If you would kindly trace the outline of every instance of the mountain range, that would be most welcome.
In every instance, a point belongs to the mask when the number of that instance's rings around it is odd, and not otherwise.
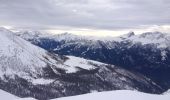
[[[19,97],[31,97],[35,98],[39,100],[47,100],[56,98],[61,97],[70,96],[88,93],[96,91],[97,92],[112,90],[135,90],[150,93],[155,93],[159,94],[164,92],[166,90],[160,86],[152,80],[144,75],[135,71],[131,71],[119,66],[91,60],[89,60],[82,58],[69,55],[69,56],[58,54],[52,51],[38,47],[21,38],[21,35],[18,34],[4,28],[0,28],[0,71],[0,89],[15,95]]]
[[[120,67],[129,71],[137,72],[149,78],[162,88],[165,91],[170,88],[170,36],[168,33],[154,32],[148,32],[141,34],[135,35],[134,31],[127,34],[117,37],[106,37],[100,38],[102,37],[85,36],[81,36],[68,33],[59,34],[55,35],[51,35],[43,33],[36,31],[22,31],[24,32],[20,32],[16,33],[17,35],[26,40],[31,42],[31,43],[47,50],[48,51],[58,54],[65,55],[70,55],[80,57],[82,57],[86,59],[95,60],[104,63],[115,65]]]

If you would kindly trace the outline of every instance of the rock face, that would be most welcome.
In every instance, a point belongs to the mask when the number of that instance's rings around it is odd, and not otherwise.
[[[106,38],[100,39],[102,38],[89,37],[79,36],[67,33],[63,34],[55,35],[47,35],[39,34],[39,35],[34,32],[31,33],[37,36],[30,35],[33,37],[27,36],[26,38],[26,35],[30,34],[30,32],[26,32],[23,34],[19,34],[21,37],[29,41],[34,44],[39,46],[49,51],[56,52],[54,53],[65,55],[71,55],[88,59],[99,61],[105,63],[116,65],[131,71],[135,71],[140,73],[150,78],[166,90],[170,88],[170,35],[165,33],[157,32],[149,32],[138,35],[135,35],[133,31],[125,35],[119,37],[113,38]]]
[[[1,27],[0,32],[0,74],[0,89],[8,92],[20,97],[32,97],[41,100],[46,100],[55,98],[60,97],[76,95],[80,94],[89,93],[94,91],[98,91],[117,90],[124,89],[137,90],[150,93],[162,93],[164,90],[150,79],[138,73],[125,70],[125,69],[111,65],[102,63],[95,61],[85,59],[72,56],[62,56],[57,54],[51,53],[32,44],[24,40],[17,36],[12,32]]]

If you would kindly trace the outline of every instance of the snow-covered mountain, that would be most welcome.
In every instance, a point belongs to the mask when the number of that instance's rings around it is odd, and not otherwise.
[[[150,78],[166,90],[170,88],[170,34],[158,32],[148,32],[141,34],[137,35],[136,36],[134,32],[128,32],[130,33],[117,37],[105,37],[101,38],[97,37],[81,36],[75,35],[68,33],[61,34],[57,35],[43,34],[38,34],[35,32],[31,32],[31,34],[35,34],[30,36],[30,32],[26,31],[28,32],[21,32],[17,33],[19,36],[29,41],[34,44],[39,46],[47,50],[58,54],[75,56],[98,61],[105,63],[111,64],[115,65],[120,66],[126,69],[139,72],[144,75]]]
[[[165,90],[148,78],[138,73],[125,70],[125,69],[121,68],[111,65],[99,62],[76,57],[72,56],[63,56],[49,52],[26,41],[7,29],[0,28],[0,70],[0,89],[15,95],[19,97],[31,97],[35,98],[39,100],[47,100],[59,97],[69,96],[82,94],[89,93],[95,91],[100,91],[117,90],[124,89],[133,90],[137,90],[150,93],[161,93]]]
[[[0,29],[1,36],[0,37],[1,42],[0,49],[0,55],[1,59],[0,64],[1,67],[0,68],[1,73],[0,75],[1,79],[6,78],[4,77],[13,78],[16,76],[14,75],[20,76],[25,79],[32,81],[35,79],[42,77],[43,77],[46,70],[43,70],[49,66],[55,74],[60,74],[61,72],[57,70],[59,69],[64,71],[62,72],[69,73],[75,73],[81,69],[89,70],[93,70],[97,68],[91,64],[87,64],[91,61],[87,62],[89,61],[83,59],[70,56],[68,57],[60,57],[59,55],[55,54],[51,54],[43,49],[39,48],[40,47],[35,46],[13,34],[11,31],[4,29]],[[94,62],[97,64],[102,64],[100,63]]]

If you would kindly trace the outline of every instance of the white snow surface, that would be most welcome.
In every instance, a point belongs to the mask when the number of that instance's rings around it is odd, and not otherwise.
[[[95,66],[90,63],[92,63],[100,66],[103,65],[107,65],[105,64],[100,62],[89,60],[84,59],[82,58],[71,56],[66,56],[70,59],[68,59],[64,62],[64,67],[66,68],[63,69],[66,69],[66,73],[74,73],[78,71],[79,69],[80,68],[88,70],[92,70],[96,68]],[[63,67],[63,65],[62,64],[58,64],[58,67],[61,68]]]
[[[125,90],[118,90],[116,91],[104,92],[94,93],[86,94],[77,96],[67,97],[60,98],[54,99],[52,100],[170,100],[170,94],[163,95],[149,94],[135,91]]]
[[[26,98],[21,98],[7,92],[2,90],[0,90],[0,100],[37,100],[33,98],[28,98],[30,97]]]
[[[170,92],[166,92],[166,94],[159,95],[155,94],[149,94],[135,91],[127,90],[115,90],[117,91],[101,92],[95,92],[87,94],[75,96],[65,97],[53,99],[51,100],[115,100],[113,99],[118,100],[169,100],[170,96]],[[2,90],[0,90],[0,99],[5,100],[37,100],[33,98],[20,98],[9,93]]]
[[[117,91],[101,92],[95,92],[87,94],[75,96],[65,97],[53,99],[51,100],[114,100],[112,99],[121,100],[169,100],[170,96],[170,92],[166,92],[162,95],[153,94],[149,94],[135,91],[127,90],[115,90]],[[20,98],[9,93],[2,90],[0,90],[0,97],[1,97],[0,99],[5,100],[35,100],[37,99],[31,98]]]
[[[0,100],[12,100],[20,98],[9,93],[2,90],[0,90]]]
[[[56,80],[48,79],[39,78],[37,79],[33,79],[32,82],[34,85],[43,84],[41,85],[49,84],[55,81]]]

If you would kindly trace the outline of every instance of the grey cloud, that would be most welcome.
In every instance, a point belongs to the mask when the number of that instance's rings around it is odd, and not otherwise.
[[[84,28],[99,29],[106,29],[111,30],[122,29],[135,28],[139,28],[143,25],[170,25],[170,0],[0,0],[0,25],[7,25],[16,27],[27,28],[31,28],[44,29],[62,27]]]

